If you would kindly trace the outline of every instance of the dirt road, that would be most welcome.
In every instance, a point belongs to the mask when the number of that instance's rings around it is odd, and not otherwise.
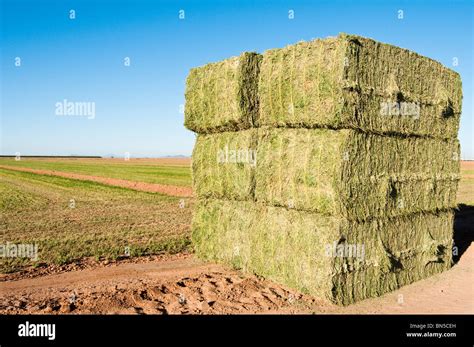
[[[69,265],[50,273],[50,269],[36,270],[30,273],[3,276],[1,283],[0,313],[38,313],[163,314],[212,313],[217,314],[238,313],[442,313],[474,313],[474,247],[472,244],[464,253],[459,261],[451,270],[405,287],[381,297],[367,300],[345,307],[339,307],[327,302],[302,294],[269,281],[235,271],[220,265],[203,263],[190,254],[144,258],[122,262],[103,264]]]

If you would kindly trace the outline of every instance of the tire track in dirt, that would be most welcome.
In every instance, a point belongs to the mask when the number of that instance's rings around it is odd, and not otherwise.
[[[195,258],[192,254],[164,255],[157,259],[130,259],[129,263],[117,262],[106,266],[100,265],[80,270],[49,274],[38,277],[21,277],[15,280],[15,275],[6,275],[1,285],[0,314],[35,314],[42,313],[59,314],[64,313],[87,314],[91,313],[102,314],[239,314],[243,313],[366,314],[474,314],[474,299],[472,295],[474,274],[474,249],[472,245],[452,269],[406,286],[377,298],[367,299],[344,308],[264,279],[237,271],[221,265],[203,262]]]
[[[107,266],[35,277],[1,282],[2,294],[0,298],[0,314],[37,313],[59,314],[64,313],[87,314],[91,313],[104,314],[116,313],[121,314],[208,314],[271,313],[294,313],[301,311],[301,307],[310,304],[322,307],[330,305],[274,283],[254,276],[244,274],[221,265],[203,262],[189,255],[163,256],[161,260],[142,263],[118,263]]]
[[[139,191],[159,193],[172,196],[181,197],[192,197],[193,195],[192,187],[187,187],[152,183],[138,182],[128,180],[80,174],[51,170],[35,169],[19,167],[14,167],[6,165],[0,165],[0,169],[32,173],[42,175],[54,176],[72,179],[88,181],[99,183],[111,186],[126,188]]]

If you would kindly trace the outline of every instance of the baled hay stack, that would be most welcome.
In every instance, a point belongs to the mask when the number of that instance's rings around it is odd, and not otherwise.
[[[335,38],[303,42],[280,49],[269,50],[265,52],[260,69],[259,86],[260,110],[258,125],[285,127],[305,127],[352,128],[374,133],[414,135],[444,138],[455,138],[458,131],[462,97],[460,77],[457,73],[444,67],[439,63],[410,51],[357,36],[342,34]]]
[[[207,199],[200,199],[198,203],[193,222],[193,240],[197,254],[204,259],[226,263],[250,272],[257,274],[319,297],[323,297],[340,304],[348,304],[358,300],[382,294],[449,268],[451,264],[452,232],[453,213],[449,211],[434,213],[421,213],[389,219],[376,219],[364,222],[349,221],[343,218],[266,206],[260,203]]]
[[[312,294],[343,304],[379,295],[451,267],[453,215],[459,172],[459,144],[457,140],[462,95],[459,75],[434,61],[403,49],[350,35],[341,35],[336,38],[312,41],[266,52],[263,57],[250,53],[192,70],[187,81],[185,126],[199,134],[193,154],[193,184],[198,200],[192,228],[196,254],[203,258],[227,263]]]
[[[235,200],[253,200],[254,198],[256,158],[257,146],[257,129],[250,129],[237,132],[225,132],[217,134],[198,135],[193,152],[192,170],[193,174],[193,185],[195,194],[199,197],[225,198]]]
[[[384,136],[366,134],[350,130],[308,129],[289,129],[259,129],[255,195],[257,200],[271,205],[287,207],[330,215],[341,215],[354,220],[364,220],[370,218],[391,217],[399,215],[450,208],[456,207],[456,193],[459,176],[459,144],[457,140],[444,140],[427,138]]]
[[[263,56],[256,53],[247,53],[215,63],[192,69],[187,79],[186,92],[185,127],[201,134],[241,130],[259,126],[321,128],[351,128],[373,133],[393,135],[397,134],[444,138],[456,138],[459,125],[462,97],[461,80],[459,74],[430,59],[410,51],[357,36],[342,34],[337,37],[300,43],[281,49],[267,50]]]
[[[220,62],[208,64],[202,67],[192,69],[187,79],[185,96],[186,100],[185,115],[185,126],[194,132],[204,134],[225,131],[231,131],[247,129],[254,126],[258,113],[257,81],[262,55],[246,52],[237,57],[230,58]]]
[[[350,219],[361,220],[377,217],[389,217],[423,211],[430,211],[456,207],[456,190],[459,178],[459,144],[457,140],[410,137],[386,137],[362,133],[350,130],[261,128],[235,132],[228,132],[198,136],[193,154],[193,176],[195,192],[198,197],[223,198],[233,200],[257,200],[268,204],[331,215],[342,215]]]

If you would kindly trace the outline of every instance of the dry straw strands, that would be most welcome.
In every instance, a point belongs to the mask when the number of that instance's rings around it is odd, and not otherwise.
[[[378,217],[390,217],[398,215],[456,207],[456,191],[459,178],[459,160],[453,160],[459,152],[459,144],[457,140],[449,140],[427,139],[415,137],[386,137],[358,132],[351,130],[305,129],[275,129],[259,129],[256,178],[256,199],[271,205],[286,206],[291,202],[293,208],[300,210],[311,211],[332,215],[342,215],[350,219],[361,220]]]
[[[263,54],[249,53],[191,70],[187,80],[185,126],[198,133],[193,155],[193,187],[198,200],[192,227],[195,250],[199,257],[232,265],[340,304],[345,304],[384,293],[447,269],[451,266],[453,218],[459,174],[459,143],[456,138],[460,119],[462,93],[459,75],[434,61],[407,50],[351,35],[342,34],[337,37],[300,43],[280,49],[272,49]]]
[[[193,223],[193,241],[197,254],[204,259],[225,263],[265,277],[337,303],[345,304],[384,293],[449,268],[451,264],[452,232],[453,213],[448,211],[436,213],[422,213],[390,219],[377,219],[365,222],[352,222],[342,218],[266,206],[260,203],[205,199],[198,202]],[[345,247],[352,247],[353,253],[344,252]]]
[[[453,138],[457,136],[462,98],[460,77],[457,73],[428,58],[419,55],[410,51],[357,36],[343,34],[335,38],[300,43],[283,48],[266,51],[263,57],[259,81],[260,112],[259,125],[298,127],[307,127],[352,128],[374,133],[428,136],[444,138]],[[396,113],[397,107],[390,107],[395,103],[401,105],[401,112]]]
[[[261,58],[259,54],[246,52],[238,57],[234,57],[217,63],[212,63],[199,68],[192,69],[187,79],[186,88],[185,127],[198,133],[210,133],[231,130],[243,130],[254,126],[258,113],[257,82]]]

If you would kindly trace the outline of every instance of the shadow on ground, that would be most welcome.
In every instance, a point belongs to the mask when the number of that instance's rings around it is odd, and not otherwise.
[[[457,263],[467,249],[474,240],[474,206],[464,204],[460,204],[457,211],[455,212],[454,227],[454,233],[453,237],[454,241],[454,245],[457,247],[458,254],[453,256],[454,263]]]

